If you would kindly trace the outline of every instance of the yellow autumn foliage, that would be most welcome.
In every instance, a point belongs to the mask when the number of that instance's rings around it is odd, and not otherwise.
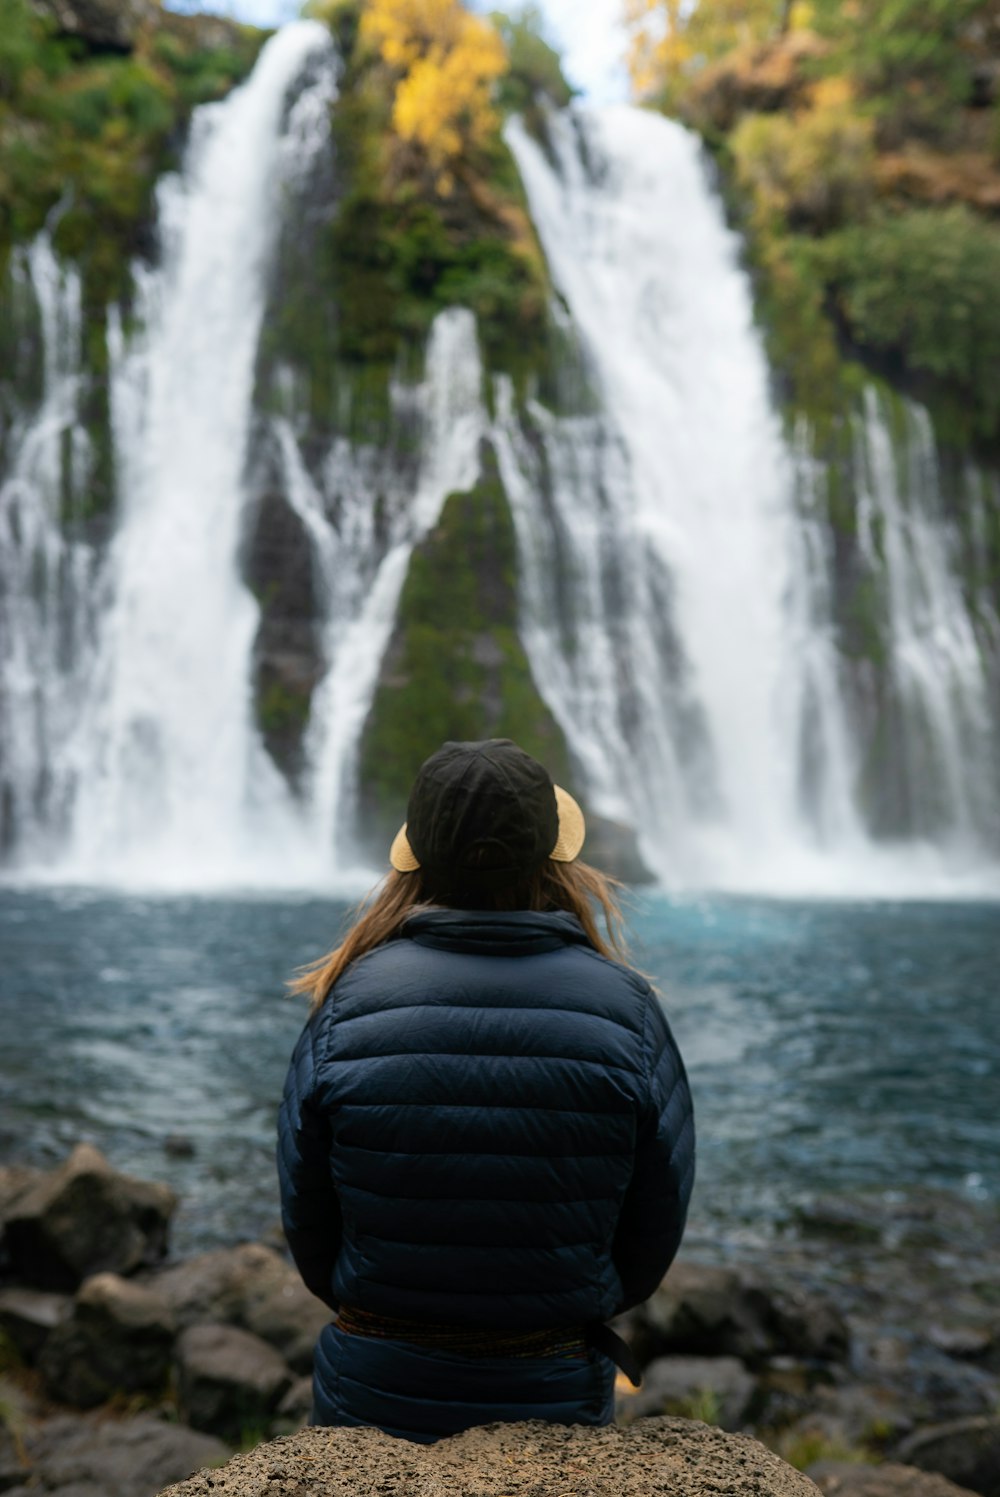
[[[663,90],[675,95],[704,66],[734,48],[750,46],[777,33],[782,27],[795,28],[808,9],[789,0],[694,0],[623,0],[623,14],[630,41],[627,62],[634,93],[641,98]]]
[[[480,145],[499,124],[491,103],[492,87],[507,68],[507,56],[499,34],[489,22],[468,12],[458,0],[368,0],[361,21],[361,41],[377,50],[383,62],[398,74],[393,105],[393,129],[402,140],[417,144],[424,152],[444,191],[449,180],[448,166],[471,146]]]
[[[744,117],[729,137],[739,183],[751,193],[756,212],[766,218],[776,217],[796,227],[825,232],[862,216],[874,193],[874,122],[852,111],[849,92],[832,78],[825,87],[814,90],[820,96],[810,107],[792,116],[781,114],[751,114]]]

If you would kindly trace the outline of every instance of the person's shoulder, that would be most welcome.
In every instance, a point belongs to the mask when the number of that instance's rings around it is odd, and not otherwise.
[[[628,964],[605,954],[587,944],[572,948],[589,963],[594,974],[594,980],[602,982],[612,989],[618,989],[641,1004],[657,996],[650,982],[640,971]]]

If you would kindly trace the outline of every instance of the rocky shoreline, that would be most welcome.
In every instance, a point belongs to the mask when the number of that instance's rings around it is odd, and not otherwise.
[[[946,1480],[983,1497],[1000,1497],[1000,1219],[995,1209],[940,1193],[922,1191],[818,1200],[789,1235],[732,1261],[679,1261],[651,1301],[618,1322],[646,1370],[641,1390],[620,1379],[619,1424],[627,1428],[650,1416],[677,1415],[755,1437],[816,1480],[833,1497],[949,1497]],[[263,1440],[299,1431],[309,1418],[311,1345],[330,1312],[304,1289],[291,1263],[266,1243],[245,1243],[174,1262],[166,1255],[176,1198],[167,1188],[118,1174],[90,1145],[80,1145],[55,1172],[0,1166],[0,1492],[10,1497],[146,1497]]]

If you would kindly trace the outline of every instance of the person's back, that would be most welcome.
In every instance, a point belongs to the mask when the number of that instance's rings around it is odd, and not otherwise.
[[[340,1312],[316,1351],[316,1423],[375,1423],[392,1432],[423,1440],[492,1419],[532,1417],[599,1424],[611,1418],[614,1365],[593,1348],[590,1328],[652,1292],[680,1243],[693,1170],[693,1132],[687,1078],[658,1001],[639,974],[597,952],[579,917],[564,910],[417,909],[400,922],[394,937],[347,964],[301,1037],[289,1072],[282,1112],[279,1157],[286,1233],[307,1284]]]

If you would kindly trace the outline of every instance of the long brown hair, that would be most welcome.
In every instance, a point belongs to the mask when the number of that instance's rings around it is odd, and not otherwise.
[[[426,869],[402,874],[392,869],[380,885],[353,911],[353,919],[341,943],[325,956],[302,968],[289,983],[290,992],[309,994],[313,1009],[321,1007],[332,987],[347,967],[370,951],[398,936],[404,921],[413,914],[432,908],[469,908],[508,911],[523,910],[546,911],[563,910],[577,916],[591,945],[604,956],[628,962],[618,882],[583,862],[561,863],[548,859],[528,879],[489,894],[478,893],[474,899],[457,888],[446,886]],[[603,935],[595,917],[595,906],[600,908],[605,929]]]

